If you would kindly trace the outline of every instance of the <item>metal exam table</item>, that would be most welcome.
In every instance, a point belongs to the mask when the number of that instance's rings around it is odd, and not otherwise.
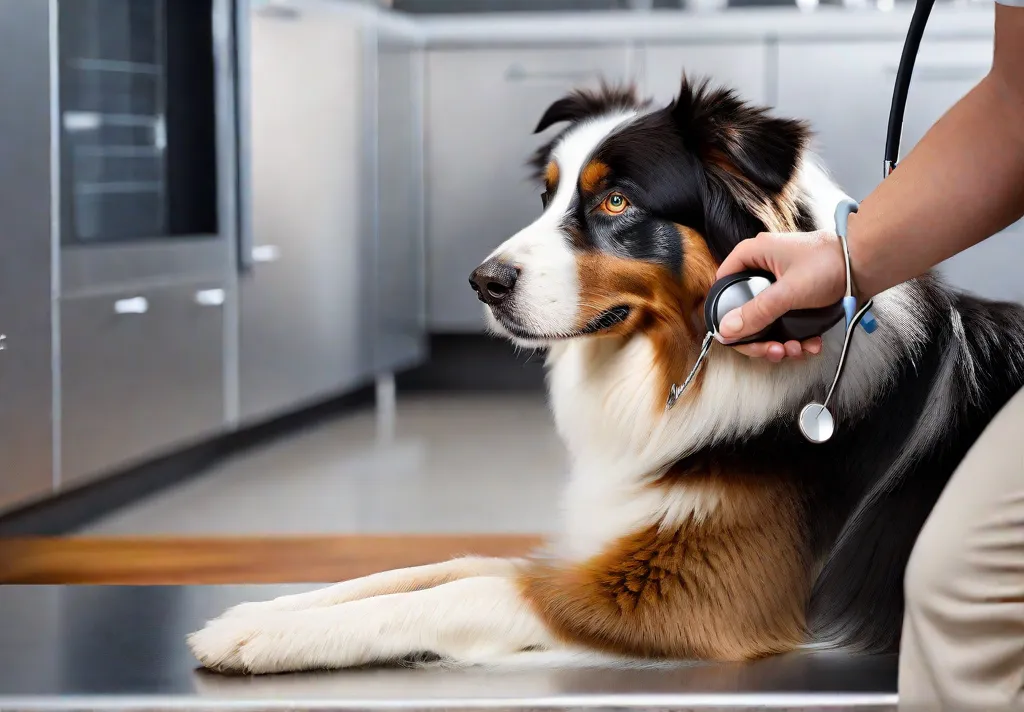
[[[746,665],[693,664],[658,670],[556,669],[502,673],[467,670],[455,671],[382,668],[323,673],[252,677],[228,677],[200,670],[185,644],[185,636],[231,604],[309,589],[313,586],[248,585],[244,586],[7,586],[0,588],[0,710],[147,710],[172,709],[235,710],[370,709],[553,709],[602,708],[659,709],[772,707],[777,709],[826,708],[893,709],[896,701],[896,662],[894,657],[854,657],[823,654],[784,656]]]

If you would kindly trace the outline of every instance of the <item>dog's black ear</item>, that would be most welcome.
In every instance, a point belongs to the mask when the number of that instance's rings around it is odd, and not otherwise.
[[[576,122],[585,116],[585,110],[578,96],[571,95],[556,101],[548,107],[535,128],[533,133],[540,133],[555,124],[565,122]]]
[[[772,116],[765,108],[751,105],[740,100],[732,90],[725,88],[712,88],[706,79],[694,84],[684,75],[678,96],[669,109],[687,148],[699,157],[705,167],[726,181],[746,183],[771,197],[781,192],[794,176],[810,135],[808,127],[800,121]]]
[[[603,82],[597,91],[577,90],[551,104],[544,113],[534,130],[535,135],[558,123],[579,121],[590,117],[621,110],[640,108],[646,104],[638,99],[635,86],[630,85],[617,87],[610,86]]]

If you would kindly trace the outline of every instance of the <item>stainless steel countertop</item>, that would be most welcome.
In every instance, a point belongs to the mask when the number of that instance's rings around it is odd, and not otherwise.
[[[577,708],[581,707],[654,708],[714,707],[890,706],[895,703],[896,664],[893,657],[856,658],[833,654],[804,654],[774,658],[747,665],[678,665],[656,669],[546,669],[513,671],[377,669],[255,677],[228,677],[199,670],[185,644],[185,635],[233,604],[307,589],[311,586],[196,586],[192,587],[10,586],[0,588],[0,710],[193,708],[276,709]]]

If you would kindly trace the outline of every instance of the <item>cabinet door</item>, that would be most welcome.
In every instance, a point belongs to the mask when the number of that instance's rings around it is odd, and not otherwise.
[[[902,50],[902,42],[881,42],[785,44],[780,45],[779,108],[790,114],[810,120],[818,136],[818,148],[834,176],[856,199],[862,199],[882,180],[884,144],[895,75]],[[922,43],[908,96],[900,156],[906,156],[932,125],[985,75],[991,64],[992,44],[990,40],[930,40]],[[1024,287],[1014,271],[1024,246],[1024,229],[1018,224],[943,263],[938,269],[952,285],[983,296],[1024,302]]]
[[[991,40],[922,43],[909,92],[901,152],[902,157],[918,142],[935,122],[958,100],[967,93],[987,74],[991,65],[993,44]],[[1019,222],[1004,231],[942,263],[938,270],[950,284],[978,295],[995,299],[1024,302],[1024,282],[1019,277],[1020,258],[1024,253],[1024,223]],[[894,78],[896,69],[894,64],[888,68]]]
[[[424,357],[426,328],[425,289],[423,150],[423,53],[409,40],[382,35],[378,37],[376,98],[377,192],[377,247],[376,251],[374,368],[380,371],[393,371],[412,366]]]
[[[138,460],[148,458],[193,439],[214,435],[224,428],[224,326],[223,307],[226,294],[221,285],[202,283],[106,295],[67,299],[61,305],[62,357],[62,486],[77,484]]]
[[[539,137],[532,132],[547,107],[574,87],[595,86],[601,75],[614,83],[626,78],[626,48],[624,44],[604,47],[564,49],[438,49],[427,52],[427,122],[426,169],[429,321],[432,330],[440,332],[480,331],[484,323],[481,308],[467,282],[470,273],[495,247],[541,214],[539,190],[528,181],[527,159],[558,127]]]
[[[251,269],[240,282],[239,393],[241,420],[252,420],[272,416],[343,391],[364,376],[368,368],[372,312],[366,304],[367,252],[373,249],[373,227],[364,220],[374,192],[366,184],[362,131],[364,57],[362,25],[333,3],[306,2],[289,5],[286,12],[272,6],[254,7],[248,19],[251,41],[248,111],[251,151],[251,214],[245,222],[252,225]]]
[[[781,113],[809,121],[816,136],[814,146],[834,177],[846,191],[856,199],[863,199],[882,179],[882,162],[894,76],[891,70],[898,63],[902,50],[902,41],[869,41],[847,42],[834,41],[826,43],[781,43],[779,47],[779,68],[777,110]]]
[[[645,47],[642,54],[645,95],[654,98],[658,104],[667,104],[677,96],[684,72],[692,80],[708,77],[714,85],[733,88],[743,100],[763,105],[768,101],[767,90],[768,43],[717,43],[715,44],[653,45]]]
[[[0,0],[0,67],[0,97],[16,98],[17,110],[0,111],[0,511],[50,492],[53,480],[52,459],[51,263],[50,142],[49,33],[50,23],[48,3]]]
[[[862,199],[882,180],[885,139],[895,77],[902,49],[902,41],[859,42],[782,43],[779,47],[778,107],[780,111],[809,121],[817,137],[816,146],[835,177],[855,198]],[[936,120],[974,85],[986,73],[991,61],[992,41],[930,40],[922,43],[909,91],[900,152],[904,157]]]

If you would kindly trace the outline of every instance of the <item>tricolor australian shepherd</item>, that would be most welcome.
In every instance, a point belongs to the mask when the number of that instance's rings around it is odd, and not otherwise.
[[[834,375],[843,326],[827,334],[821,355],[773,364],[716,344],[694,383],[671,411],[665,408],[670,386],[683,378],[694,363],[703,334],[701,306],[721,261],[737,243],[762,231],[834,229],[833,211],[844,195],[813,159],[806,125],[748,105],[726,90],[685,81],[671,105],[656,107],[619,88],[574,93],[550,105],[535,130],[559,129],[533,158],[544,207],[539,217],[495,249],[470,277],[493,331],[518,344],[546,350],[550,406],[572,460],[561,531],[542,552],[521,560],[467,558],[348,581],[322,590],[236,607],[189,638],[192,651],[209,668],[257,673],[343,667],[429,656],[455,664],[510,662],[543,652],[604,660],[747,660],[807,647],[883,653],[897,649],[901,629],[902,577],[915,537],[951,473],[997,410],[1024,384],[1024,308],[958,294],[928,274],[875,297],[876,333],[857,332],[844,376],[833,402],[838,432],[825,444],[809,444],[798,431],[795,417],[806,402],[823,397]]]

